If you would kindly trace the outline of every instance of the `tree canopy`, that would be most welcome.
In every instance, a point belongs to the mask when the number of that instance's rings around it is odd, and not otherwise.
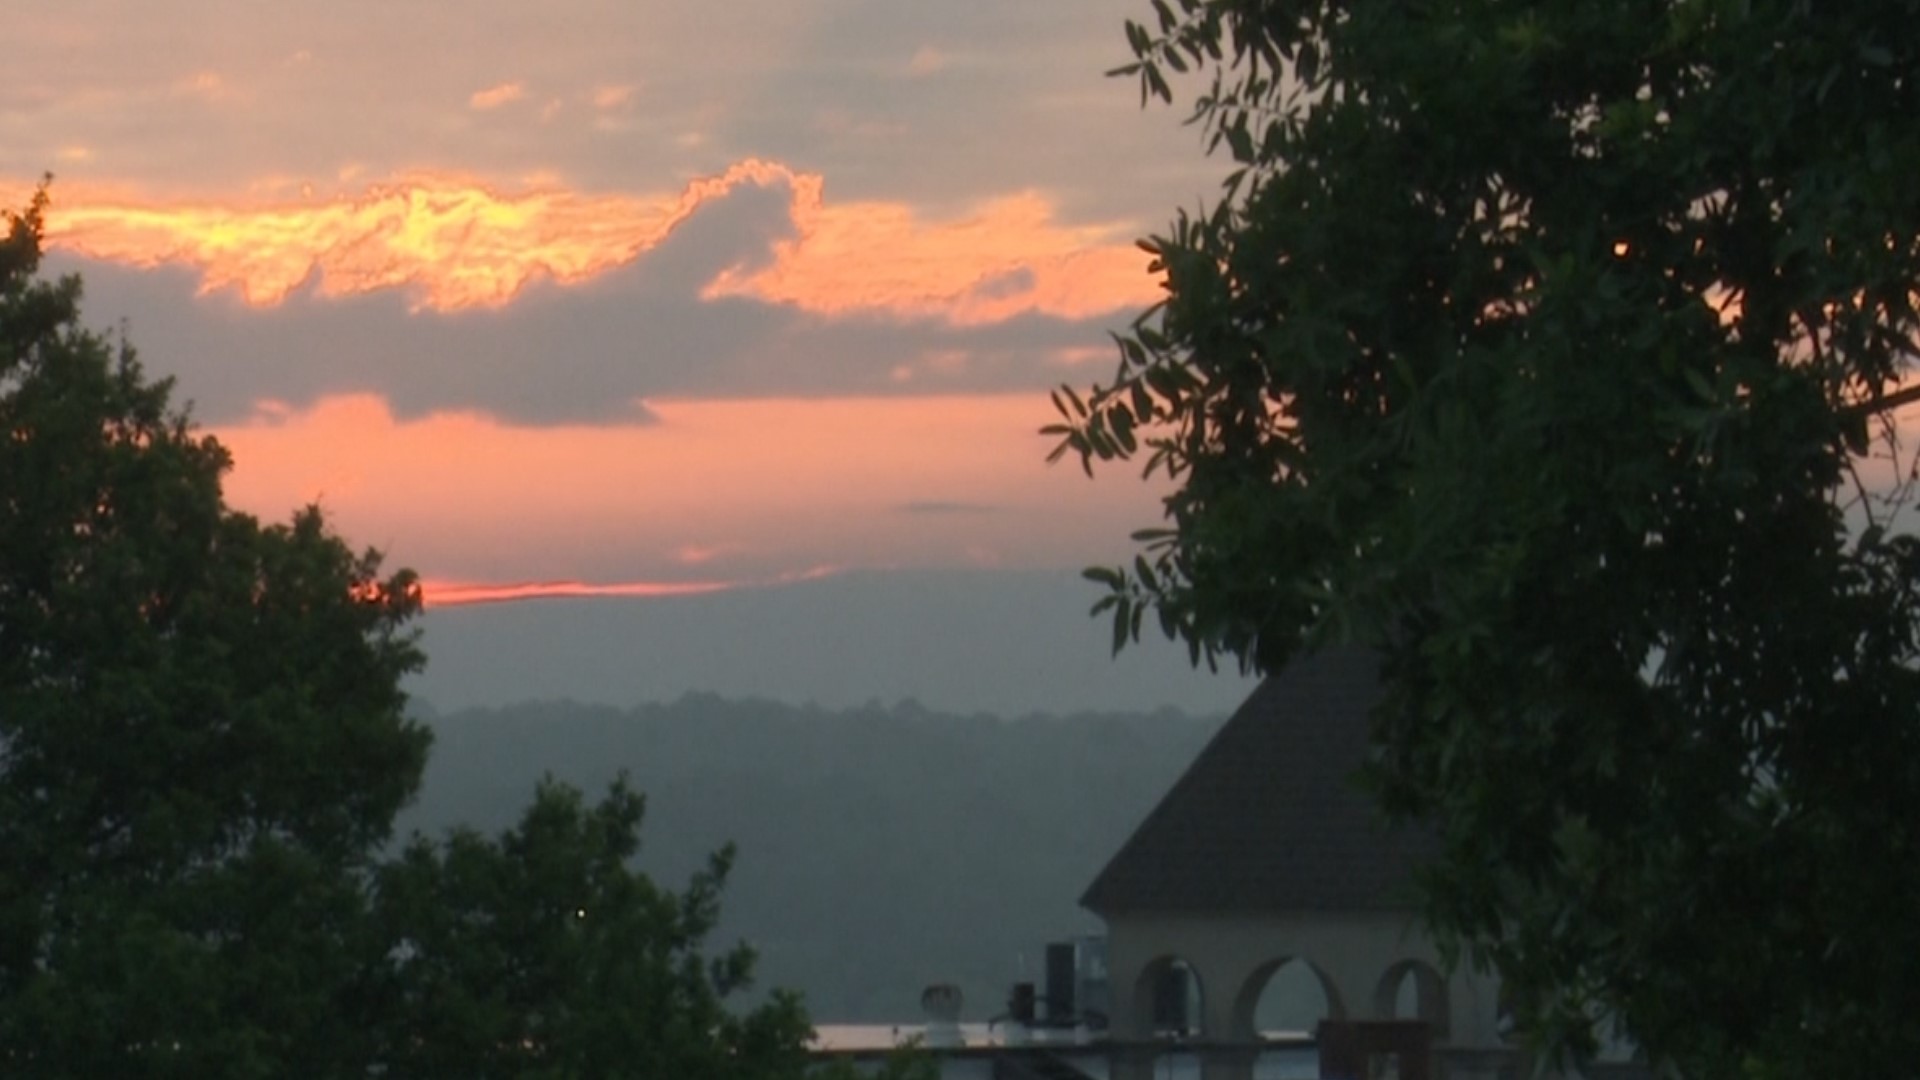
[[[542,786],[518,827],[490,840],[470,832],[409,842],[395,859],[385,856],[395,814],[418,790],[430,735],[405,713],[400,678],[423,662],[408,623],[421,604],[412,573],[381,574],[378,554],[353,552],[311,507],[274,526],[227,508],[220,491],[227,453],[170,404],[170,383],[147,380],[131,349],[81,326],[79,280],[42,281],[37,275],[44,191],[0,239],[0,1071],[9,1076],[92,1077],[636,1076],[797,1078],[807,1071],[808,1022],[792,996],[742,1006],[753,957],[744,947],[704,956],[730,854],[723,853],[681,893],[660,889],[626,865],[638,845],[640,799],[620,783],[594,808],[560,785]],[[910,1060],[887,1075],[918,1076]]]
[[[1087,464],[1133,458],[1171,481],[1164,528],[1143,531],[1133,566],[1094,569],[1120,645],[1151,620],[1206,660],[1225,655],[1263,672],[1330,641],[1377,647],[1387,684],[1367,776],[1388,812],[1434,829],[1443,850],[1424,881],[1428,920],[1444,941],[1499,972],[1531,1033],[1551,1046],[1583,1047],[1597,1015],[1612,1016],[1649,1056],[1697,1075],[1816,1075],[1840,1052],[1861,1073],[1906,1071],[1920,1048],[1920,989],[1906,971],[1920,947],[1915,809],[1920,807],[1920,543],[1899,528],[1914,462],[1897,435],[1920,322],[1920,4],[1898,0],[1819,6],[1796,0],[1483,0],[1413,5],[1362,0],[1153,0],[1153,19],[1126,27],[1142,97],[1172,101],[1180,73],[1201,74],[1191,120],[1234,161],[1220,198],[1147,242],[1167,296],[1121,337],[1113,382],[1056,393],[1058,449]]]
[[[358,880],[419,780],[429,735],[403,715],[399,678],[421,661],[404,624],[419,605],[410,574],[380,577],[378,556],[351,552],[311,508],[271,527],[225,507],[219,486],[228,455],[169,405],[169,383],[147,381],[132,351],[80,326],[78,280],[38,280],[41,196],[0,242],[0,750],[0,1046],[11,1074],[279,1076],[295,1061],[311,1075],[333,1075],[366,1056],[367,972]]]
[[[753,956],[743,944],[710,959],[702,948],[718,917],[718,900],[733,854],[723,849],[680,895],[660,889],[628,865],[636,851],[643,801],[620,780],[597,807],[584,807],[576,790],[544,782],[518,825],[495,840],[457,829],[441,844],[418,838],[380,872],[379,915],[395,951],[399,997],[390,1013],[397,1028],[387,1075],[398,1077],[495,1076],[634,1076],[716,1080],[802,1076],[811,1029],[796,997],[780,994],[764,1007],[736,1014],[725,999],[748,986]]]

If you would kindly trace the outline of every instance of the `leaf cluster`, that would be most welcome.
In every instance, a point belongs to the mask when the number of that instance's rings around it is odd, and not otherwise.
[[[799,1077],[811,1027],[796,999],[784,994],[744,1014],[729,1010],[727,999],[748,986],[753,954],[742,944],[709,959],[702,948],[718,917],[718,900],[733,854],[725,849],[679,893],[662,890],[628,865],[637,848],[643,801],[622,779],[591,809],[571,787],[543,782],[519,824],[495,840],[457,829],[441,844],[418,837],[378,875],[376,916],[392,946],[397,990],[387,1076]]]
[[[228,456],[168,406],[169,384],[147,381],[132,350],[78,324],[79,281],[37,279],[42,194],[0,241],[0,868],[0,1052],[15,1075],[278,1075],[287,1060],[309,1061],[321,1076],[366,1048],[354,1012],[366,988],[357,959],[361,879],[395,812],[416,790],[429,736],[403,715],[398,679],[421,661],[406,623],[419,606],[411,574],[380,575],[378,555],[352,553],[311,508],[276,526],[226,509],[219,491]]]
[[[1919,1004],[1898,970],[1920,942],[1903,906],[1919,884],[1911,809],[1919,803],[1920,544],[1898,527],[1912,466],[1889,410],[1909,400],[1920,300],[1920,22],[1904,0],[1816,8],[1799,0],[1397,3],[1362,0],[1179,0],[1127,31],[1143,96],[1173,100],[1171,74],[1210,72],[1191,119],[1235,160],[1220,201],[1146,242],[1168,294],[1121,338],[1112,382],[1057,395],[1056,453],[1094,462],[1137,458],[1176,484],[1134,567],[1095,570],[1119,645],[1140,634],[1143,608],[1205,660],[1225,655],[1264,672],[1331,641],[1381,649],[1389,682],[1368,777],[1389,813],[1426,822],[1445,844],[1427,883],[1431,926],[1469,958],[1499,970],[1531,1031],[1550,1048],[1589,1049],[1595,1016],[1614,1017],[1648,1054],[1704,1076],[1762,1067],[1811,1072],[1839,1044],[1867,1071],[1900,1071],[1920,1045]]]

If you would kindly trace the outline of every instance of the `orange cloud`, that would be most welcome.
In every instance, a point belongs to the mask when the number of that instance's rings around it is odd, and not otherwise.
[[[1068,226],[1056,223],[1052,203],[1033,192],[992,200],[963,215],[945,220],[924,220],[909,206],[874,201],[827,205],[817,182],[796,186],[793,211],[797,238],[779,243],[773,264],[753,270],[728,270],[708,286],[703,295],[752,297],[830,315],[870,312],[937,318],[968,325],[1000,321],[1029,311],[1081,319],[1154,302],[1159,285],[1147,272],[1149,258],[1116,225]]]
[[[676,196],[581,195],[553,188],[506,196],[474,181],[429,175],[371,188],[357,199],[235,207],[207,203],[159,205],[56,188],[48,223],[48,245],[89,257],[141,267],[183,263],[201,268],[203,295],[233,288],[251,305],[275,305],[311,279],[320,296],[335,297],[391,288],[412,289],[417,309],[446,310],[504,305],[534,278],[576,283],[626,264],[658,244],[703,204],[741,185],[785,183],[794,175],[781,166],[748,159],[717,176],[695,180]]]
[[[604,110],[613,109],[629,104],[632,100],[637,88],[635,84],[610,84],[597,87],[593,92],[590,99],[595,108]]]
[[[680,562],[687,565],[698,565],[708,563],[723,555],[737,553],[746,550],[744,545],[735,544],[727,545],[715,545],[687,544],[674,551],[674,557]]]
[[[1050,201],[1033,192],[995,199],[952,218],[928,219],[904,204],[875,201],[829,204],[820,176],[750,158],[670,194],[582,194],[548,181],[520,194],[503,193],[471,179],[427,174],[369,187],[362,196],[225,205],[211,202],[155,203],[115,192],[57,187],[48,222],[48,244],[89,257],[135,266],[186,265],[200,269],[202,294],[234,289],[251,305],[274,305],[308,282],[324,298],[395,288],[411,291],[416,309],[445,311],[505,305],[533,280],[579,283],[642,257],[707,202],[725,197],[742,184],[787,187],[796,237],[777,244],[771,264],[725,271],[703,289],[705,298],[744,297],[827,315],[867,314],[981,324],[1032,312],[1077,319],[1145,305],[1159,295],[1145,257],[1118,226],[1059,224]]]
[[[211,102],[224,100],[232,96],[232,91],[228,83],[218,72],[203,70],[176,82],[172,89],[177,96],[194,97]]]
[[[470,108],[481,111],[492,110],[520,99],[525,96],[525,85],[517,81],[509,81],[474,92],[469,99]]]

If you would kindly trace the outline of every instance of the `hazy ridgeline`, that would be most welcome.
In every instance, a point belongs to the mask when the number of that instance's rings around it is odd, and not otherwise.
[[[1197,719],[1176,713],[1033,716],[1014,720],[932,713],[911,702],[839,711],[691,694],[675,703],[624,710],[554,701],[430,716],[436,737],[421,799],[398,823],[402,832],[467,824],[491,833],[511,823],[544,773],[597,794],[623,768],[648,798],[640,863],[657,881],[677,887],[710,851],[731,840],[739,849],[716,944],[745,937],[761,952],[758,984],[802,990],[816,1020],[893,1022],[917,1019],[919,991],[930,981],[951,981],[964,988],[968,1019],[999,1013],[1010,981],[1040,978],[1044,942],[1099,927],[1076,903],[1078,895],[1219,725],[1221,717]]]

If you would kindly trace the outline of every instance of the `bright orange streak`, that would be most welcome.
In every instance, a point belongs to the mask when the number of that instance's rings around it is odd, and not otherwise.
[[[275,306],[310,280],[323,298],[390,289],[410,290],[416,309],[443,311],[506,305],[532,280],[579,283],[642,258],[705,204],[746,185],[788,188],[795,238],[777,243],[769,266],[725,271],[704,287],[705,298],[744,297],[830,315],[869,313],[977,324],[1034,312],[1079,319],[1151,303],[1160,291],[1124,227],[1071,225],[1055,222],[1053,204],[1035,192],[991,200],[954,219],[926,220],[905,204],[871,201],[830,205],[820,176],[749,158],[670,195],[590,195],[553,188],[508,195],[471,179],[427,174],[369,188],[357,198],[256,205],[151,202],[119,193],[57,187],[47,223],[50,247],[132,266],[186,265],[200,269],[202,295],[232,289],[254,306]]]
[[[598,597],[665,597],[707,594],[741,587],[743,583],[722,581],[675,582],[631,582],[596,584],[574,581],[561,581],[491,584],[424,581],[421,585],[423,603],[429,607],[446,607],[540,599]]]
[[[571,580],[509,583],[479,583],[426,580],[419,584],[424,606],[435,608],[547,599],[580,598],[653,598],[695,595],[816,580],[839,572],[837,567],[820,566],[756,581],[715,580],[679,582],[651,581],[592,583]]]

